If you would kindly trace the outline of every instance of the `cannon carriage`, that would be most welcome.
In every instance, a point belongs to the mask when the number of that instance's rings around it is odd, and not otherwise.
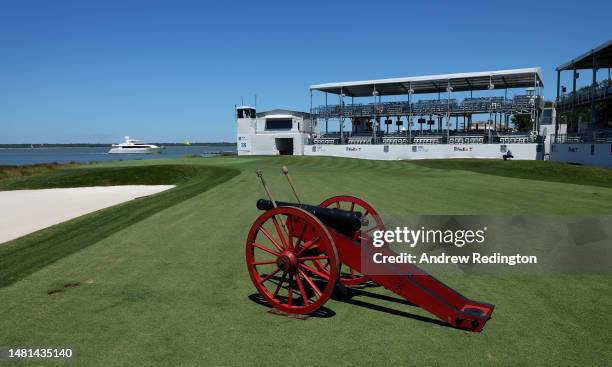
[[[332,295],[336,287],[355,286],[369,282],[378,284],[431,313],[443,321],[456,328],[480,332],[491,316],[495,305],[468,299],[413,264],[383,264],[384,271],[364,275],[362,259],[378,252],[385,256],[394,256],[394,252],[385,246],[378,248],[371,246],[371,233],[377,230],[384,230],[385,226],[378,212],[364,200],[351,196],[334,196],[316,205],[303,204],[285,166],[282,171],[286,174],[297,199],[297,203],[275,202],[260,173],[260,177],[270,200],[260,199],[257,203],[257,208],[264,211],[254,222],[247,236],[246,247],[246,261],[251,280],[260,294],[273,308],[291,314],[310,314],[320,309]]]

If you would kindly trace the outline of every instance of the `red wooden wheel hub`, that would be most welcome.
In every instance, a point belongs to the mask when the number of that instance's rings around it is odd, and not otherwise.
[[[290,251],[283,251],[277,258],[276,262],[278,267],[281,271],[288,272],[296,272],[298,268],[299,264],[298,259],[295,253]]]

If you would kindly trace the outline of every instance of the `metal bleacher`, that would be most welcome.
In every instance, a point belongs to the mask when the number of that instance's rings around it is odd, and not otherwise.
[[[428,135],[424,136],[415,136],[413,140],[414,144],[441,144],[443,141],[443,137],[440,135]]]
[[[396,135],[398,136],[384,136],[382,139],[383,144],[409,144],[410,142],[408,137],[404,135],[402,136]]]
[[[480,97],[476,98],[465,98],[461,106],[462,111],[466,111],[466,112],[478,110],[479,111],[486,111],[493,110],[493,111],[506,109],[512,105],[512,100],[506,99],[503,97]]]
[[[320,137],[318,138],[314,138],[313,141],[314,144],[339,144],[340,140],[340,138],[328,138]]]
[[[485,139],[485,135],[475,134],[460,134],[458,135],[453,135],[449,136],[448,140],[448,144],[483,144]]]
[[[411,114],[416,115],[427,115],[444,114],[448,112],[452,114],[466,114],[487,113],[493,111],[509,113],[524,113],[532,110],[536,107],[532,95],[516,95],[511,99],[497,96],[489,97],[466,98],[460,101],[453,99],[441,99],[419,100],[413,103],[395,101],[391,102],[362,104],[350,104],[342,106],[342,108],[338,105],[331,105],[314,107],[312,112],[316,117],[323,118],[354,117],[389,116],[399,116]]]
[[[593,135],[593,141],[596,143],[612,143],[612,129],[608,129],[606,130],[602,130],[596,131]]]
[[[529,95],[518,95],[513,98],[512,102],[513,108],[514,108],[518,110],[529,110],[533,108],[534,107],[534,103],[533,96]]]
[[[593,143],[612,143],[612,129],[601,129],[587,132],[579,133],[575,133],[571,135],[565,134],[559,134],[555,142],[562,144],[570,144]]]
[[[422,115],[429,114],[437,114],[444,113],[449,110],[449,105],[451,111],[458,110],[459,106],[456,99],[441,99],[437,100],[420,100],[413,104],[412,105],[413,109],[412,112],[417,115],[422,114]]]
[[[523,144],[536,142],[537,138],[530,134],[523,132],[498,132],[493,136],[488,138],[486,133],[468,132],[452,132],[448,136],[438,131],[421,131],[415,130],[410,133],[404,132],[382,133],[376,138],[372,135],[345,135],[344,139],[344,143],[354,145],[379,144],[393,145],[402,144],[442,144],[447,143],[452,145],[469,144],[501,143],[502,144]],[[312,139],[312,144],[332,145],[341,144],[340,133],[329,133]],[[583,136],[564,136],[558,141],[565,143],[579,143],[595,139],[592,135],[590,140]],[[596,142],[612,142],[612,134],[608,134],[604,135],[600,133],[596,136]]]
[[[373,139],[372,136],[352,136],[348,138],[348,143],[351,144],[371,144]]]
[[[529,134],[521,133],[500,133],[499,135],[498,133],[499,142],[503,144],[515,144],[528,143],[532,142],[532,138]]]
[[[313,141],[314,144],[324,144],[328,145],[339,144],[340,142],[340,133],[338,132],[334,132],[332,133],[328,133],[314,138]]]

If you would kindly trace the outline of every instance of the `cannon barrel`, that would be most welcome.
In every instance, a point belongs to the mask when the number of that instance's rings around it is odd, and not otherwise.
[[[285,206],[296,207],[307,211],[315,216],[324,224],[350,237],[354,235],[356,231],[360,230],[362,223],[362,213],[355,211],[350,211],[332,208],[326,208],[318,206],[305,204],[282,202],[277,201],[276,203],[278,207]],[[256,205],[259,210],[269,210],[273,208],[273,203],[269,200],[263,199],[259,199]]]

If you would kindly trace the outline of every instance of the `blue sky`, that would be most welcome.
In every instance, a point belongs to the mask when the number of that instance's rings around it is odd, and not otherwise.
[[[214,4],[203,1],[56,1],[2,0],[0,6],[0,143],[117,142],[126,134],[150,141],[236,141],[232,107],[243,99],[249,104],[257,93],[259,110],[281,107],[307,111],[309,104],[308,85],[325,82],[542,66],[546,98],[555,96],[556,66],[612,38],[610,27],[611,1],[588,1],[576,6],[576,2],[518,1],[458,2],[350,1],[254,2],[226,1]]]

